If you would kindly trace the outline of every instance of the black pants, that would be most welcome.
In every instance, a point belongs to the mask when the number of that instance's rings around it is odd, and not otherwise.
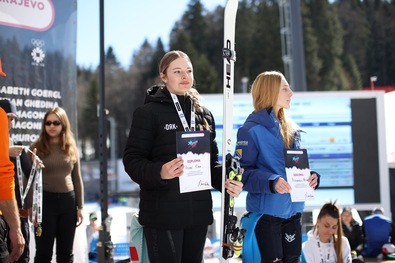
[[[301,232],[301,213],[297,213],[297,214],[287,219],[280,218],[267,215],[263,215],[256,224],[255,232],[261,256],[261,262],[264,263],[280,262],[285,263],[299,263],[300,261],[302,237]]]
[[[25,245],[23,253],[18,260],[17,263],[29,263],[30,261],[30,251],[29,247],[30,239],[30,232],[28,218],[20,218],[21,224],[21,229],[23,236],[25,240]]]
[[[41,236],[35,236],[36,246],[35,263],[50,263],[52,258],[54,242],[56,237],[56,258],[58,263],[68,263],[73,262],[73,244],[74,240],[77,216],[76,204],[74,191],[67,193],[57,193],[43,192],[43,208],[42,231]]]
[[[9,263],[9,255],[7,243],[7,239],[8,229],[7,225],[2,216],[0,216],[0,263]]]
[[[207,234],[207,226],[195,226],[197,227],[179,230],[163,230],[144,227],[144,234],[146,241],[150,263],[202,263],[203,251]]]

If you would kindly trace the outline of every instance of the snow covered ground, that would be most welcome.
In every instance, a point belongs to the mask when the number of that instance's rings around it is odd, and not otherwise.
[[[130,237],[129,233],[130,231],[130,219],[132,214],[138,211],[137,209],[125,206],[113,206],[108,208],[108,213],[112,218],[110,230],[111,236],[111,240],[114,244],[125,243],[129,243]],[[84,211],[84,221],[80,226],[76,228],[76,232],[74,242],[74,262],[83,263],[88,263],[88,251],[86,233],[86,227],[89,223],[89,213],[96,212],[98,217],[98,224],[101,225],[101,214],[100,207],[98,203],[93,203],[91,204],[85,204]],[[34,234],[31,226],[30,254],[31,262],[33,262],[35,253],[35,247]],[[52,262],[56,262],[55,250],[56,248],[56,244],[55,242],[54,250],[54,254]],[[114,255],[114,259],[115,257],[118,255]]]

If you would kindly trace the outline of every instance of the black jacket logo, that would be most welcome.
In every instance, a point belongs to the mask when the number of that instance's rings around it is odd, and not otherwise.
[[[165,124],[164,129],[167,130],[175,130],[179,127],[175,124]]]

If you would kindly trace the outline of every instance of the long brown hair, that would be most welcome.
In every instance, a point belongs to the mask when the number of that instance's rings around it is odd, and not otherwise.
[[[317,221],[322,218],[326,216],[329,216],[335,219],[337,219],[337,233],[333,235],[334,245],[337,261],[337,263],[343,263],[342,239],[343,233],[340,214],[339,209],[336,204],[336,201],[332,202],[328,202],[322,206],[317,218]],[[318,230],[317,224],[315,224],[313,228],[313,233],[316,233]]]
[[[251,95],[252,95],[254,111],[258,112],[264,109],[272,109],[276,104],[278,97],[280,89],[281,84],[281,80],[285,78],[282,73],[275,71],[267,71],[259,74],[255,79],[251,87]],[[276,116],[280,124],[280,131],[285,145],[288,149],[292,146],[294,138],[295,125],[287,116],[283,108],[280,108],[276,114]]]
[[[350,207],[345,207],[342,209],[341,216],[342,218],[343,214],[347,212],[350,213],[351,217],[351,219],[350,223],[352,224],[356,224],[357,222],[354,218],[352,212],[352,208]]]
[[[162,58],[159,64],[159,73],[161,74],[167,75],[167,70],[170,64],[170,63],[179,58],[183,58],[188,60],[188,61],[192,63],[188,55],[185,53],[179,50],[174,50],[167,52]],[[204,112],[202,107],[200,103],[200,95],[198,91],[194,88],[195,84],[196,83],[194,83],[192,88],[188,91],[186,95],[190,96],[191,99],[197,112],[201,114],[202,116],[203,123],[204,129],[209,130],[210,130],[210,127],[207,121],[204,117],[203,112]]]
[[[68,156],[70,161],[76,162],[78,154],[74,137],[70,127],[70,123],[66,113],[64,109],[60,107],[55,107],[48,110],[46,113],[42,122],[42,129],[39,138],[34,143],[34,147],[37,148],[37,152],[39,156],[46,156],[50,154],[50,137],[47,133],[45,127],[45,123],[49,114],[55,114],[59,119],[61,123],[62,129],[59,139],[59,144],[63,152]]]

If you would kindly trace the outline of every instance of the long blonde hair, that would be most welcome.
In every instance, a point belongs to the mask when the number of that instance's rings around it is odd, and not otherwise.
[[[322,206],[317,218],[317,221],[322,218],[326,216],[329,216],[335,219],[337,219],[337,233],[333,235],[334,246],[337,260],[337,263],[343,263],[342,239],[343,233],[340,214],[339,209],[336,204],[336,200],[335,202],[328,202]],[[313,228],[313,233],[316,233],[318,230],[317,224],[315,224]]]
[[[266,71],[259,74],[255,79],[251,87],[251,94],[253,99],[253,103],[254,111],[258,112],[264,109],[272,109],[276,105],[280,89],[281,84],[281,80],[285,78],[282,73],[275,71]],[[284,143],[287,148],[291,148],[294,140],[295,124],[287,116],[283,108],[280,108],[276,114],[278,120],[280,125],[280,132],[283,139]]]
[[[159,64],[159,73],[161,74],[167,75],[167,70],[170,64],[170,63],[179,58],[183,58],[188,60],[188,61],[192,63],[188,55],[182,51],[178,50],[174,50],[167,52],[162,58]],[[193,87],[185,94],[190,97],[192,101],[197,112],[201,114],[202,115],[203,125],[205,130],[210,130],[210,127],[206,119],[205,119],[203,114],[204,112],[203,108],[200,103],[200,95],[198,91]],[[195,83],[192,85],[195,86]]]
[[[59,144],[63,152],[68,156],[69,160],[73,162],[73,163],[77,161],[78,154],[74,137],[70,127],[70,123],[66,113],[64,109],[60,107],[55,107],[48,110],[46,113],[42,122],[42,129],[39,138],[34,143],[34,147],[37,148],[37,152],[39,156],[46,156],[50,154],[50,137],[47,133],[45,127],[45,123],[49,114],[55,114],[59,119],[61,123],[62,129],[60,136]]]

